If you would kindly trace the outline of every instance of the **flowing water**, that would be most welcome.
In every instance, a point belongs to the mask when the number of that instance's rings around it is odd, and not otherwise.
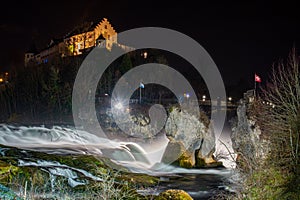
[[[133,142],[124,142],[116,140],[110,140],[106,138],[101,138],[97,136],[81,130],[77,130],[73,127],[54,126],[49,128],[42,126],[15,126],[2,124],[0,127],[0,144],[13,147],[17,147],[26,150],[30,150],[39,151],[51,154],[89,154],[106,157],[118,164],[125,166],[133,173],[144,173],[160,177],[160,181],[159,185],[153,188],[145,188],[138,191],[142,194],[157,194],[162,191],[168,189],[182,189],[186,191],[195,199],[207,199],[219,190],[230,191],[231,186],[229,182],[233,170],[224,168],[220,169],[183,169],[160,163],[160,162],[168,141],[167,137],[163,137],[158,141],[148,145],[143,145]],[[84,170],[72,167],[55,162],[40,160],[34,162],[20,159],[19,166],[36,166],[41,167],[49,173],[53,184],[56,176],[62,176],[67,178],[70,186],[73,187],[86,184],[83,180],[78,180],[79,174],[92,179],[101,181],[99,177],[94,176]],[[5,149],[1,148],[0,154],[5,155]]]

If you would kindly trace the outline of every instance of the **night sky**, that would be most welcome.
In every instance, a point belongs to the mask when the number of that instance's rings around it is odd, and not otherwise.
[[[280,59],[285,59],[293,46],[300,48],[300,12],[295,2],[287,1],[275,2],[244,3],[229,1],[223,1],[219,3],[195,3],[196,1],[155,1],[146,0],[134,1],[113,1],[109,0],[103,1],[95,0],[76,2],[78,1],[22,1],[24,2],[7,1],[5,6],[1,6],[0,31],[1,40],[0,71],[7,70],[13,66],[17,66],[23,63],[23,54],[30,46],[33,41],[41,48],[45,47],[52,37],[60,38],[80,22],[87,21],[100,22],[104,16],[110,21],[117,32],[133,28],[151,26],[170,28],[181,32],[195,39],[207,50],[217,65],[227,85],[237,84],[243,81],[251,85],[254,80],[254,73],[260,74],[264,82],[274,62]]]

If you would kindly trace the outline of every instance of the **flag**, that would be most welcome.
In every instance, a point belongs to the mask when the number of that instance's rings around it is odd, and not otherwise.
[[[140,88],[144,88],[145,87],[143,83],[141,81],[140,86]]]
[[[255,73],[255,82],[261,82],[261,78],[257,75]]]

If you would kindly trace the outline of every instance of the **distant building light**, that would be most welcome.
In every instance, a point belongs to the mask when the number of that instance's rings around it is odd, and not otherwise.
[[[205,99],[206,99],[206,95],[203,95],[202,98]]]
[[[230,97],[229,96],[228,101],[232,101],[232,97]]]
[[[2,77],[1,79],[0,77],[0,83],[4,82],[3,81]]]
[[[6,72],[5,75],[8,76],[8,72]]]

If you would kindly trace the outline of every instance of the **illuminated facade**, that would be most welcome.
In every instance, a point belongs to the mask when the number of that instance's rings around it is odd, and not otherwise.
[[[105,17],[101,22],[97,24],[91,23],[86,23],[79,26],[69,33],[62,39],[58,40],[52,40],[48,46],[48,47],[39,52],[35,52],[29,51],[25,53],[25,66],[27,66],[29,62],[33,62],[38,64],[42,63],[46,63],[54,57],[57,56],[63,57],[80,55],[84,51],[97,46],[103,45],[102,47],[110,51],[113,45],[113,44],[117,44],[117,33],[109,22]]]

